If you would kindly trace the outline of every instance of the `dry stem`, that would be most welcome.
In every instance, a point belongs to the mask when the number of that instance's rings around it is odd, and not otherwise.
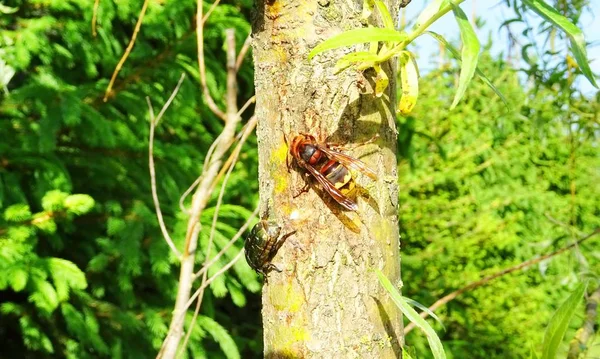
[[[130,53],[134,45],[142,23],[149,1],[150,0],[145,0],[141,10],[131,39],[123,55],[119,61],[114,71],[104,96],[103,101],[106,102],[108,98],[117,76]]]
[[[162,108],[157,117],[155,117],[153,108],[149,98],[147,100],[149,108],[150,118],[149,150],[149,167],[151,182],[151,190],[156,213],[160,228],[164,238],[170,248],[179,259],[182,255],[177,249],[166,228],[161,210],[157,192],[155,166],[153,155],[154,139],[155,130],[156,126],[174,99],[180,88],[185,78],[185,74],[182,74],[178,83],[171,95]]]

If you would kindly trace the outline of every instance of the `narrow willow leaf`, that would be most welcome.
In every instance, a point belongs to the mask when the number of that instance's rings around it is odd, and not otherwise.
[[[414,307],[416,307],[427,313],[427,314],[439,323],[445,331],[445,325],[444,327],[443,323],[439,317],[432,311],[429,308],[413,299],[403,296],[403,297],[407,303]]]
[[[370,52],[366,52],[363,51],[359,52],[354,52],[346,55],[337,61],[335,68],[336,73],[345,69],[354,64],[362,64],[368,67],[373,67],[374,63],[378,60],[377,54]]]
[[[330,38],[316,46],[309,54],[309,59],[322,52],[341,47],[371,42],[385,41],[398,42],[404,41],[407,37],[407,35],[391,29],[386,29],[373,27],[350,30],[337,35]]]
[[[586,47],[586,43],[582,32],[575,24],[571,23],[569,19],[559,13],[551,6],[541,0],[522,0],[526,5],[543,18],[561,29],[569,37],[572,51],[579,67],[584,75],[594,87],[598,88],[595,77],[590,68],[587,56]]]
[[[436,14],[438,13],[441,8],[448,0],[434,0],[428,4],[425,8],[418,16],[414,26],[413,27],[413,31],[419,28]]]
[[[403,115],[409,114],[413,109],[417,101],[419,90],[418,77],[419,79],[418,69],[413,57],[408,51],[404,51],[400,55],[399,59],[400,63],[400,67],[401,85],[402,91],[397,111]]]
[[[431,31],[427,31],[426,34],[428,34],[445,46],[448,50],[449,49],[454,58],[460,61],[460,57],[459,52],[453,45],[448,42],[439,34]],[[494,92],[503,102],[508,107],[508,101],[504,96],[493,84],[486,76],[482,71],[477,68],[476,73],[483,82],[491,88]]]
[[[361,21],[362,23],[366,23],[368,18],[370,17],[374,8],[374,0],[364,0],[363,3],[363,7],[361,15]]]
[[[394,30],[394,23],[391,15],[386,5],[380,0],[376,0],[375,3],[379,12],[381,16],[384,27],[385,28]]]
[[[447,358],[441,342],[439,338],[431,326],[422,318],[419,315],[403,298],[396,288],[392,284],[386,276],[378,270],[375,270],[379,280],[382,285],[390,295],[392,299],[405,316],[425,333],[434,357],[436,359],[442,359]]]
[[[375,93],[376,97],[381,97],[383,94],[389,83],[389,79],[387,75],[380,65],[376,64],[375,63],[374,68],[376,72],[375,85]]]
[[[453,11],[459,27],[462,41],[462,49],[461,60],[462,64],[457,91],[450,109],[454,109],[463,96],[476,70],[479,55],[480,45],[475,32],[465,14],[460,7],[453,5]]]
[[[564,303],[560,306],[551,319],[544,336],[541,359],[553,359],[557,357],[557,352],[558,348],[561,343],[572,317],[581,301],[587,285],[583,283],[578,286]]]

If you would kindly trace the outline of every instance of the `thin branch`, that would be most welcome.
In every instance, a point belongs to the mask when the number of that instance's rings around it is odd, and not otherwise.
[[[237,116],[241,116],[246,109],[253,103],[255,103],[256,96],[252,96],[251,98],[247,100],[245,104],[241,107],[237,114]]]
[[[235,67],[236,72],[238,72],[241,66],[246,54],[249,49],[251,44],[252,38],[250,32],[246,38],[244,43],[237,57]]]
[[[185,307],[189,308],[194,301],[213,281],[230,268],[238,261],[245,252],[245,249],[241,249],[239,253],[227,264],[218,271],[212,276],[204,282],[190,298]]]
[[[187,310],[186,304],[189,300],[193,281],[196,252],[198,245],[199,234],[201,229],[200,217],[210,198],[218,174],[222,164],[222,159],[228,150],[236,135],[236,129],[241,120],[237,113],[237,105],[235,101],[236,88],[235,75],[235,48],[228,48],[227,75],[227,113],[225,117],[225,125],[217,141],[212,157],[204,159],[210,163],[207,167],[193,197],[186,231],[184,248],[182,256],[177,296],[168,333],[156,358],[171,359],[175,357],[183,334],[183,319]],[[203,43],[202,38],[203,34],[202,25],[202,4],[199,0],[197,15],[197,26],[199,53],[201,57]],[[234,60],[230,61],[230,53],[232,51]],[[198,63],[203,64],[204,60],[200,58]],[[233,34],[233,30],[227,32]]]
[[[201,181],[202,180],[202,176],[198,176],[194,182],[188,188],[182,195],[179,200],[179,204],[180,210],[186,214],[190,214],[187,208],[185,207],[184,202],[187,197],[198,185]]]
[[[202,275],[202,281],[200,286],[189,300],[185,304],[178,318],[172,318],[179,325],[183,325],[185,318],[186,312],[193,302],[198,298],[195,311],[190,327],[191,329],[197,317],[197,313],[200,308],[205,288],[222,273],[223,273],[240,258],[241,253],[244,253],[244,249],[227,265],[225,266],[209,279],[206,279],[208,270],[222,255],[243,233],[249,225],[250,221],[249,219],[224,248],[210,261],[208,261],[210,253],[210,240],[203,269],[193,276],[194,281],[198,276]],[[243,135],[234,152],[232,161],[227,162],[235,164],[241,150],[242,145],[253,130],[256,124],[256,119],[254,116],[244,130]],[[229,176],[235,165],[225,164],[222,169],[228,168],[226,177],[223,182],[216,208],[211,229],[211,240],[213,237],[218,213],[218,209]],[[189,330],[184,341],[183,349],[189,339],[190,332]],[[258,207],[253,213],[252,217],[258,213]]]
[[[208,263],[203,266],[201,270],[194,275],[194,279],[196,279],[205,272],[224,255],[227,251],[242,235],[248,228],[259,211],[259,207],[258,206],[244,224],[225,246],[221,249],[219,253],[214,257]]]
[[[204,55],[203,30],[204,21],[202,15],[203,0],[197,0],[197,9],[196,18],[197,24],[196,28],[197,36],[197,52],[201,85],[208,106],[213,113],[223,120],[226,120],[226,115],[215,103],[210,93],[206,80],[206,71]],[[214,2],[218,4],[218,1]]]
[[[572,248],[577,246],[586,240],[592,237],[600,232],[600,227],[593,231],[593,232],[571,244],[558,250],[543,256],[523,262],[515,266],[503,270],[477,281],[471,283],[443,297],[430,306],[429,310],[433,312],[441,306],[446,304],[463,293],[486,284],[492,280],[510,273],[520,270],[524,268],[538,263],[562,253]],[[415,328],[415,324],[411,322],[404,328],[404,335],[405,335]],[[426,312],[421,312],[420,315],[422,318],[426,318],[430,315]]]
[[[95,39],[96,36],[96,29],[97,17],[99,6],[99,4],[100,0],[95,0],[94,2],[92,18],[91,23],[92,30],[92,34]]]
[[[151,182],[151,189],[157,217],[161,231],[165,240],[170,248],[177,257],[180,258],[181,254],[176,247],[166,228],[163,217],[157,192],[155,166],[153,155],[155,130],[156,126],[174,99],[180,88],[185,78],[185,74],[182,74],[178,83],[170,96],[159,113],[158,117],[155,118],[153,108],[150,99],[146,98],[148,103],[150,116],[149,152],[149,167]]]
[[[209,17],[216,8],[217,6],[220,2],[220,0],[216,0],[211,6],[205,15],[202,19],[202,26],[207,21]]]
[[[134,45],[142,23],[149,1],[150,0],[145,0],[142,7],[131,39],[122,57],[119,61],[114,71],[104,96],[103,101],[106,102],[108,98],[117,76],[130,53]]]
[[[228,181],[237,161],[238,156],[236,156],[234,163],[230,165],[226,175],[221,186],[213,216],[208,246],[207,245],[206,255],[203,267],[207,268],[208,262],[209,264],[210,254],[214,240],[215,231],[224,194]],[[185,337],[181,350],[185,350],[194,326],[203,300],[204,288],[206,288],[205,282],[206,284],[208,269],[202,275],[202,283],[201,287],[202,289],[199,294],[194,314],[190,323],[189,330]],[[237,146],[241,148],[241,145]],[[237,154],[240,154],[238,150]]]

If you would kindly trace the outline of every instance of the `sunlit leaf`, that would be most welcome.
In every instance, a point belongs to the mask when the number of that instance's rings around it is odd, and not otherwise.
[[[444,327],[443,323],[439,317],[432,311],[429,308],[413,299],[403,296],[406,302],[414,307],[416,307],[427,313],[427,314],[439,323],[445,331],[445,325]]]
[[[580,303],[586,288],[586,284],[583,283],[578,286],[564,303],[560,306],[551,319],[544,336],[541,359],[553,359],[557,357],[557,352],[559,345],[560,345],[571,320],[577,308]]]
[[[413,27],[415,30],[419,28],[436,14],[439,12],[442,6],[446,4],[448,0],[432,0],[418,16],[414,26]]]
[[[390,13],[386,5],[380,0],[376,0],[375,3],[381,16],[384,27],[385,28],[394,30],[394,22]]]
[[[398,111],[403,115],[409,114],[413,109],[416,104],[419,92],[419,88],[418,77],[419,79],[418,69],[415,61],[411,54],[407,51],[401,53],[399,58],[400,64],[401,88],[401,94],[398,106]]]
[[[361,51],[359,52],[355,52],[347,54],[337,61],[335,68],[335,73],[345,69],[354,64],[362,64],[367,66],[371,68],[378,59],[377,54],[370,52]]]
[[[591,70],[587,57],[586,44],[582,31],[567,18],[559,13],[551,6],[541,0],[522,0],[526,5],[543,18],[561,29],[570,38],[571,49],[579,67],[584,75],[594,87],[598,88],[594,75]]]
[[[460,61],[460,56],[459,52],[456,48],[440,35],[436,33],[431,31],[427,31],[426,34],[428,34],[437,40],[447,48],[450,52],[454,58]],[[502,100],[504,104],[508,106],[508,101],[500,91],[495,87],[491,81],[482,71],[477,68],[476,71],[477,76],[488,86],[492,89],[497,96]]]
[[[459,27],[462,41],[462,48],[461,61],[462,63],[458,87],[452,104],[450,108],[453,109],[458,103],[463,96],[476,70],[479,56],[480,44],[475,32],[465,14],[460,7],[453,5],[453,11]]]
[[[434,357],[436,359],[440,359],[447,358],[444,349],[440,340],[433,328],[404,300],[402,296],[385,275],[376,269],[376,273],[382,285],[390,295],[392,299],[405,316],[425,333]]]
[[[375,85],[375,95],[380,98],[383,94],[389,83],[389,79],[387,75],[380,65],[376,64],[374,68],[376,72]]]
[[[350,30],[337,35],[330,38],[316,46],[309,54],[309,59],[322,52],[337,48],[370,42],[383,41],[400,42],[406,40],[406,35],[400,32],[390,29],[386,29],[373,27]]]

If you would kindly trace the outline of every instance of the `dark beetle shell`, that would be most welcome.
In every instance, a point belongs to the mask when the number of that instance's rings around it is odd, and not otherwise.
[[[279,271],[271,262],[280,248],[288,237],[292,235],[295,231],[289,233],[281,237],[280,236],[282,228],[275,221],[263,219],[255,225],[246,239],[245,244],[245,251],[246,260],[250,266],[258,273],[265,275],[272,269]]]

